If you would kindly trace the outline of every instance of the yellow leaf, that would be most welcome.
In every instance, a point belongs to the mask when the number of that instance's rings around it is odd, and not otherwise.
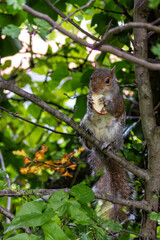
[[[62,162],[59,160],[54,160],[54,164],[58,164]]]
[[[20,172],[21,174],[25,174],[26,175],[29,171],[30,169],[28,165],[26,168],[24,168],[20,167]]]
[[[86,149],[83,147],[79,147],[77,151],[77,153],[82,152]]]
[[[71,165],[67,168],[73,169],[71,170],[76,170],[74,169],[78,166],[75,164]]]
[[[61,176],[67,177],[67,176],[72,178],[73,176],[67,171]]]
[[[44,153],[45,152],[48,151],[49,147],[45,147],[47,146],[44,144],[41,146],[41,151],[42,149]]]
[[[30,173],[36,174],[37,173],[41,170],[41,168],[36,166],[31,166],[29,172]]]
[[[36,152],[35,156],[35,160],[39,161],[44,159],[44,154],[43,150],[39,150],[41,151]]]
[[[60,173],[64,173],[65,169],[66,168],[61,167],[57,167],[57,171],[58,169]]]
[[[61,164],[65,164],[68,160],[68,158],[64,157],[65,158],[61,158],[60,162]]]
[[[24,157],[23,160],[24,164],[27,164],[31,162],[31,159],[30,161],[28,157]]]
[[[23,148],[20,152],[20,150],[14,151],[11,152],[15,155],[23,156],[27,157],[27,155],[25,151],[24,150]]]

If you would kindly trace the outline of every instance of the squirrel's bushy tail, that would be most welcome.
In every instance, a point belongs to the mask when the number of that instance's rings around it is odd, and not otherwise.
[[[99,179],[95,185],[93,187],[93,191],[97,194],[103,198],[105,198],[105,195],[109,195],[113,197],[114,197],[114,199],[122,198],[126,199],[130,198],[131,190],[129,182],[129,176],[127,171],[117,163],[113,160],[105,156],[101,153],[93,148],[91,151],[89,158],[89,164],[91,165],[92,169],[93,175],[97,175],[97,172],[101,173],[101,175]],[[100,213],[104,218],[109,219],[114,219],[114,221],[120,221],[120,222],[126,219],[127,217],[127,213],[128,209],[126,207],[115,204],[109,203],[111,202],[101,201],[101,206]]]

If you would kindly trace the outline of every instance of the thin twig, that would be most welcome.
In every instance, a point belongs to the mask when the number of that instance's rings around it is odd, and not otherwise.
[[[107,234],[112,236],[113,238],[114,236],[114,239],[120,240],[119,239],[116,235],[118,232],[111,231],[106,229],[101,225],[98,223],[94,221],[95,224],[104,230]]]
[[[43,194],[36,194],[32,189],[32,193],[36,198],[37,196],[40,197],[45,203],[49,203],[49,201],[45,199],[42,195]]]
[[[4,160],[2,154],[1,149],[0,152],[0,157],[1,167],[3,171],[6,171],[5,166]],[[9,196],[7,199],[7,211],[10,211],[11,205],[11,199]],[[11,187],[11,183],[9,175],[6,173],[6,179],[8,187],[9,189]],[[10,223],[10,220],[7,216],[6,218],[6,222],[9,223]]]
[[[138,233],[133,232],[123,229],[122,228],[121,232],[124,232],[132,234],[139,237],[144,237],[140,234],[136,234]]]
[[[70,136],[77,136],[77,134],[73,133],[74,134],[70,133],[66,133],[57,131],[45,126],[32,122],[29,120],[19,116],[17,113],[13,113],[6,109],[0,106],[0,109],[12,115],[13,116],[22,120],[38,127],[40,127],[46,130],[59,134]]]
[[[115,4],[120,7],[123,11],[124,15],[131,21],[133,21],[133,19],[129,14],[126,8],[120,3],[116,0],[114,0]]]
[[[73,114],[72,118],[73,120],[77,111],[78,107],[76,106],[74,111]]]
[[[70,113],[73,113],[73,110],[66,108],[58,104],[53,102],[54,101],[47,101],[45,102],[54,106],[59,107],[57,108],[65,111],[66,111]],[[23,98],[19,98],[13,97],[14,98],[9,98],[15,101],[19,102],[23,101],[24,102],[27,100]]]
[[[120,87],[125,88],[136,88],[138,86],[135,84],[121,84]]]
[[[109,10],[96,6],[92,7],[95,9],[98,9],[105,12],[117,14],[123,14],[123,12],[113,11],[114,10]]]
[[[79,30],[87,36],[94,40],[98,41],[98,38],[97,38],[88,32],[87,32],[83,29],[71,19],[69,17],[68,22],[69,22]],[[63,18],[67,18],[68,17],[64,14],[57,8],[48,0],[44,0],[51,6],[51,8]],[[53,25],[53,30],[55,28]]]
[[[59,26],[64,22],[69,20],[71,16],[75,15],[77,12],[81,11],[85,8],[89,6],[93,1],[96,1],[94,0],[89,0],[88,3],[77,9],[73,12],[71,13],[62,20],[58,25]]]
[[[112,22],[112,18],[108,24],[107,28],[103,37],[101,41],[97,42],[94,44],[94,48],[98,48],[104,44],[105,44],[107,36],[108,36],[108,32]]]

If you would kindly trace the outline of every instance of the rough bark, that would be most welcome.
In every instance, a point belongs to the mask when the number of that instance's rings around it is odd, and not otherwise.
[[[135,69],[136,79],[138,87],[139,99],[139,105],[142,122],[142,126],[145,139],[147,144],[148,150],[148,166],[149,180],[146,180],[145,185],[145,200],[150,204],[152,211],[158,212],[158,204],[159,200],[152,197],[155,195],[159,196],[160,184],[160,134],[160,130],[156,123],[153,110],[152,92],[151,91],[150,77],[148,69],[142,66],[135,65]],[[143,59],[147,59],[148,55],[147,33],[147,29],[134,29],[135,52],[135,56]],[[156,221],[151,221],[148,213],[144,211],[142,216],[141,235],[143,235],[143,239],[147,240],[152,239],[156,239]],[[144,0],[135,0],[134,9],[134,21],[138,22],[142,22],[144,23],[148,21],[149,11],[148,5],[148,1]]]

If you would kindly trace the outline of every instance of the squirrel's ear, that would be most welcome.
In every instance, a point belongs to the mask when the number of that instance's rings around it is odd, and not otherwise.
[[[115,72],[116,66],[114,66],[111,70],[111,72],[112,76],[113,76]]]

